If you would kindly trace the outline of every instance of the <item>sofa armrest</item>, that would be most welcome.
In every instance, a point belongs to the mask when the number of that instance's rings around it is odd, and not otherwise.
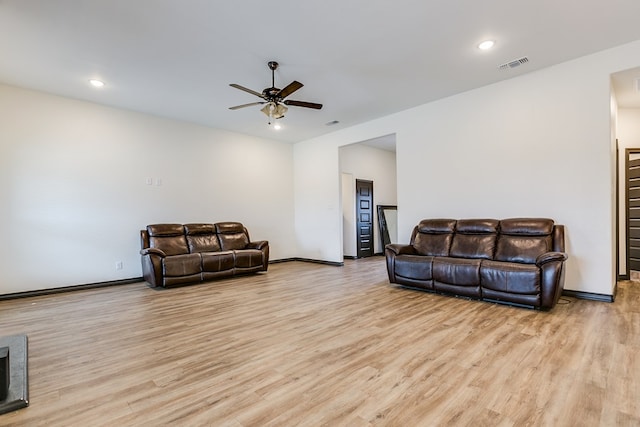
[[[156,248],[142,248],[140,252],[142,264],[143,276],[145,280],[152,286],[154,287],[163,285],[163,267],[162,269],[163,262],[167,255],[164,251]]]
[[[412,245],[398,244],[389,244],[385,246],[385,249],[390,251],[394,254],[397,255],[408,254],[413,255],[417,254],[413,246]]]
[[[536,261],[536,265],[540,267],[541,266],[550,262],[558,261],[563,262],[567,260],[568,256],[565,252],[547,252],[537,257]]]
[[[549,252],[539,256],[536,260],[536,265],[540,268],[541,276],[541,298],[540,309],[550,309],[555,306],[561,294],[564,287],[564,279],[565,273],[564,262],[569,256],[563,252]]]
[[[139,251],[142,256],[154,254],[162,257],[166,257],[166,255],[162,250],[155,248],[145,248]]]
[[[269,245],[268,241],[264,240],[260,240],[262,241],[256,241],[250,242],[248,243],[246,248],[249,249],[255,249],[262,250]]]

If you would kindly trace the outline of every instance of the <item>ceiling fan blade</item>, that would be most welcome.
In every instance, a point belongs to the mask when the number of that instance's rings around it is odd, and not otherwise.
[[[282,102],[286,105],[287,105],[310,108],[315,109],[320,109],[324,106],[322,104],[300,101],[290,100],[286,100]]]
[[[238,105],[233,107],[229,107],[230,110],[235,110],[247,107],[264,104],[267,103],[264,101],[262,102],[255,102],[246,104]]]
[[[303,84],[297,81],[294,81],[288,85],[277,93],[276,96],[282,99],[286,98],[288,96],[296,91],[302,87],[303,87]]]
[[[262,94],[255,91],[247,88],[243,86],[236,84],[230,84],[230,86],[235,88],[249,93],[257,96],[261,98],[263,98]]]

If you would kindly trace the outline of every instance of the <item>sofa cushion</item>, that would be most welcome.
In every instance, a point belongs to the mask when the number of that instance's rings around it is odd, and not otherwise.
[[[216,230],[220,243],[221,249],[226,251],[229,250],[245,249],[250,240],[248,235],[242,223],[236,222],[215,223]]]
[[[205,252],[201,253],[202,259],[202,268],[203,272],[217,272],[229,270],[233,271],[235,263],[235,257],[233,251],[220,251],[216,252]]]
[[[190,253],[203,252],[214,252],[220,250],[220,245],[217,236],[215,232],[215,228],[213,224],[185,224],[186,237]]]
[[[458,220],[456,226],[456,232],[453,238],[449,255],[453,257],[488,259],[493,259],[495,249],[498,225],[500,221],[492,219],[468,219],[466,220]]]
[[[199,253],[194,254],[186,254],[170,256],[163,259],[163,272],[164,276],[172,277],[193,275],[201,273],[201,257]]]
[[[520,294],[531,294],[535,295],[540,293],[540,270],[536,265],[496,261],[483,261],[480,271],[481,279],[481,285],[483,289],[489,289],[505,293]]]
[[[521,218],[514,218],[500,221],[500,234],[497,242],[496,253],[494,259],[500,261],[523,263],[535,263],[536,258],[540,255],[552,250],[552,236],[554,221],[549,219]]]
[[[236,268],[241,268],[263,267],[263,255],[262,251],[255,249],[245,249],[243,250],[234,251],[236,260],[235,262]]]
[[[481,259],[475,259],[450,258],[440,257],[435,257],[433,261],[433,279],[438,282],[462,286],[476,286],[480,285],[480,271]]]
[[[395,275],[407,278],[421,280],[432,280],[432,265],[433,257],[416,255],[403,255],[395,257],[394,266]]]
[[[456,220],[448,219],[427,219],[420,222],[417,227],[411,243],[415,249],[416,253],[421,255],[436,256],[448,256],[455,228]]]
[[[180,224],[156,224],[147,226],[147,232],[149,236],[149,247],[162,250],[167,255],[176,255],[189,253],[187,242],[184,233],[184,227]]]

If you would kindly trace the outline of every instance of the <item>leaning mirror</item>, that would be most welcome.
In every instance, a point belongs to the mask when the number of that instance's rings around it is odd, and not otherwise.
[[[378,221],[380,234],[382,242],[382,247],[383,247],[390,243],[397,243],[397,206],[391,205],[377,205]]]

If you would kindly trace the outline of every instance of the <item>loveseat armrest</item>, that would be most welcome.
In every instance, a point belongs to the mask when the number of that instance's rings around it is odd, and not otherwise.
[[[391,251],[393,254],[398,255],[406,254],[413,255],[417,254],[413,246],[411,245],[399,244],[395,244],[391,243],[393,244],[387,244],[384,249]]]
[[[267,247],[268,247],[269,243],[269,242],[265,240],[260,240],[262,241],[257,241],[249,242],[246,247],[248,249],[255,249],[262,250]]]
[[[166,257],[166,253],[161,250],[156,248],[145,248],[140,250],[140,254],[143,256],[148,255],[157,255],[162,257]]]
[[[547,252],[537,257],[536,261],[536,265],[540,267],[541,266],[550,262],[558,261],[563,262],[567,260],[568,256],[565,252]]]

